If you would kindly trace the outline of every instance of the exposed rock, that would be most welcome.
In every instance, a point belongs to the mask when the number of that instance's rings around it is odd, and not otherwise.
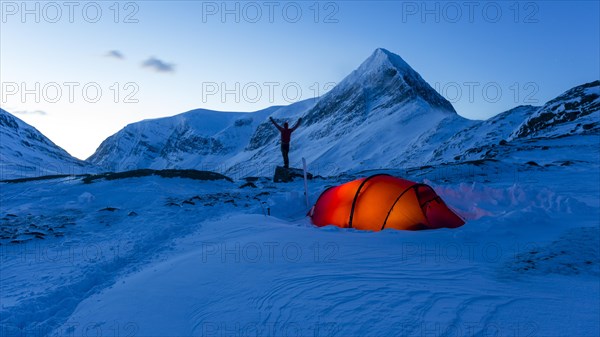
[[[303,170],[296,168],[288,168],[277,166],[275,172],[273,180],[275,182],[288,182],[292,181],[296,178],[300,178],[303,179]],[[307,178],[312,180],[313,175],[307,172]]]
[[[600,81],[595,81],[572,88],[561,95],[545,104],[539,111],[526,120],[514,134],[515,138],[536,136],[541,131],[557,127],[563,124],[567,125],[569,122],[573,122],[600,110]],[[574,132],[581,128],[585,131],[589,132],[594,130],[595,123],[588,123],[582,126],[580,122],[572,132]]]
[[[122,172],[112,172],[86,176],[82,181],[87,184],[97,179],[103,179],[110,180],[141,177],[154,176],[152,175],[168,178],[173,178],[177,177],[182,178],[187,178],[195,180],[226,180],[231,182],[233,179],[218,173],[207,171],[201,171],[190,169],[183,170],[171,169],[158,170],[146,169],[137,169],[139,170],[134,170]]]

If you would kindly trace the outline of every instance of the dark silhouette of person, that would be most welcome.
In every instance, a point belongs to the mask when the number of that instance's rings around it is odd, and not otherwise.
[[[284,167],[289,169],[289,159],[288,155],[289,153],[291,136],[292,132],[296,130],[301,124],[302,118],[299,118],[296,124],[290,129],[287,122],[285,122],[283,127],[276,123],[274,119],[271,116],[269,119],[280,132],[281,134],[281,150],[284,162]]]

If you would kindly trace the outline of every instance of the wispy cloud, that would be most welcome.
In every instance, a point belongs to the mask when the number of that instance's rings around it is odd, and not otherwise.
[[[175,65],[170,63],[167,63],[159,59],[154,57],[150,57],[150,58],[143,62],[142,66],[146,68],[149,68],[157,72],[174,72],[175,70]]]
[[[125,58],[124,57],[123,53],[117,50],[111,50],[106,54],[106,58],[107,57],[113,58],[121,60]]]
[[[14,114],[27,115],[47,115],[47,112],[46,112],[42,110],[21,110],[17,111],[14,111]]]

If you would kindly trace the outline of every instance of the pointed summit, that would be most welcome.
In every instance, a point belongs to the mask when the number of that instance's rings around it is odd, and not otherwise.
[[[376,69],[383,67],[390,68],[394,68],[399,71],[403,73],[407,71],[414,71],[400,56],[391,52],[386,49],[382,48],[377,48],[359,67],[357,70],[361,70]]]
[[[337,120],[352,123],[360,123],[373,114],[387,114],[404,111],[409,107],[412,114],[427,114],[434,110],[447,114],[457,114],[450,102],[433,89],[425,80],[398,55],[379,47],[357,68],[328,93],[321,97],[315,108],[310,111],[305,118],[306,124],[311,124],[338,114],[342,114]]]

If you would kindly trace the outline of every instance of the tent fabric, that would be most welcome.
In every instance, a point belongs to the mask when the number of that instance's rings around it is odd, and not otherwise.
[[[318,226],[334,225],[338,227],[377,231],[390,228],[402,230],[414,230],[461,227],[465,221],[451,210],[435,192],[430,186],[417,183],[385,174],[378,174],[329,188],[322,193],[310,212],[312,223]]]

